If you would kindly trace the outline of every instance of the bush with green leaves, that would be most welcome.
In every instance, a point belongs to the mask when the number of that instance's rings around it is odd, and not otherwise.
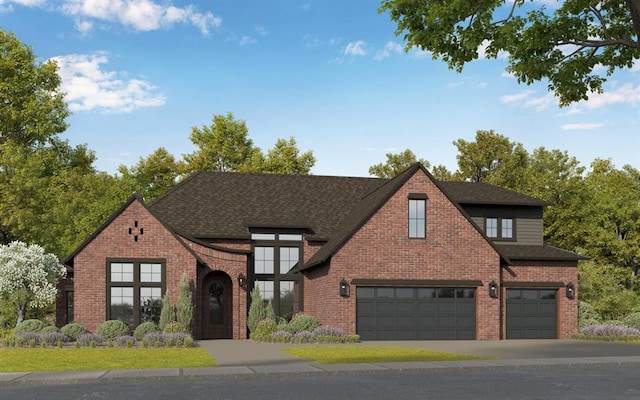
[[[57,328],[57,327],[49,325],[50,326],[46,326],[39,332],[44,333],[57,333],[61,331]]]
[[[264,301],[261,296],[259,287],[255,286],[251,292],[251,302],[249,310],[247,323],[250,333],[255,332],[257,327],[259,323],[267,317],[266,308]]]
[[[72,341],[76,341],[80,335],[81,335],[88,332],[87,331],[82,325],[75,323],[70,323],[65,325],[59,330],[63,333],[69,337]]]
[[[176,320],[175,313],[171,299],[170,294],[168,289],[162,299],[162,307],[158,325],[160,330],[164,330],[165,326],[170,323]]]
[[[166,324],[162,332],[167,333],[188,333],[183,325],[176,321],[169,322],[171,323]]]
[[[626,316],[623,321],[625,325],[633,328],[637,328],[640,329],[640,312],[635,312]]]
[[[137,340],[141,341],[144,336],[148,333],[155,332],[159,332],[160,330],[158,326],[152,322],[145,322],[136,327],[136,328],[133,335]]]
[[[278,324],[273,320],[269,319],[265,319],[260,321],[257,326],[254,332],[250,334],[250,339],[258,341],[272,341],[271,335],[276,332],[278,328]]]
[[[76,343],[78,347],[96,347],[101,345],[105,342],[103,338],[99,335],[92,333],[88,332],[81,335],[77,338]]]
[[[579,301],[578,310],[578,317],[579,321],[584,320],[592,320],[601,321],[602,319],[599,314],[591,304],[584,301]]]
[[[286,330],[294,334],[305,331],[311,332],[315,330],[320,324],[318,320],[315,317],[301,313],[299,313],[294,315],[290,322],[286,326]]]
[[[176,321],[180,323],[185,328],[186,332],[192,332],[194,308],[191,289],[187,275],[183,272],[179,285],[179,293],[176,306]]]
[[[35,319],[29,319],[25,320],[18,324],[14,330],[15,335],[26,333],[39,332],[47,325],[45,323],[39,320]]]
[[[126,335],[128,336],[121,336],[116,338],[114,342],[115,346],[121,348],[130,348],[136,345],[137,339],[136,337]]]
[[[108,320],[99,325],[96,331],[96,334],[105,340],[113,340],[121,336],[125,336],[129,335],[130,331],[129,327],[123,321],[115,320]]]

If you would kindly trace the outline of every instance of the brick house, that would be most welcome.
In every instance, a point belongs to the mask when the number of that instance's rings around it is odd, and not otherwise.
[[[132,328],[159,315],[159,300],[167,290],[175,303],[180,276],[186,274],[192,287],[195,304],[194,337],[247,339],[247,316],[250,290],[257,285],[265,299],[271,300],[277,314],[283,316],[302,311],[318,318],[323,324],[341,327],[348,333],[359,333],[363,340],[391,340],[568,338],[577,331],[577,262],[584,257],[544,244],[542,215],[546,202],[483,183],[437,182],[421,164],[415,164],[393,179],[202,172],[191,176],[147,206],[135,195],[64,261],[69,270],[68,279],[60,283],[58,326],[73,320],[91,330],[107,319],[124,319]]]

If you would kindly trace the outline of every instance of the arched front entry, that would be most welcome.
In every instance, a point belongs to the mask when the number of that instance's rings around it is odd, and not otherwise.
[[[232,338],[232,282],[229,276],[225,272],[216,271],[209,274],[205,277],[202,287],[203,313],[203,339],[228,339]]]

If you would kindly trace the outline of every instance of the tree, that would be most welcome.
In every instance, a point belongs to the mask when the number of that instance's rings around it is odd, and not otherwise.
[[[162,305],[161,312],[158,325],[160,330],[164,330],[165,327],[176,320],[175,312],[174,310],[172,301],[168,289],[162,299]]]
[[[255,286],[250,294],[251,300],[247,321],[247,325],[250,332],[251,333],[255,332],[255,330],[259,322],[266,318],[267,313],[266,309],[266,305],[260,293],[260,290],[258,286]]]
[[[121,175],[124,184],[130,187],[131,191],[137,193],[148,203],[173,187],[177,183],[179,175],[179,167],[174,157],[164,147],[160,147],[146,158],[141,157],[138,163],[131,167],[120,165],[117,170]]]
[[[184,156],[184,173],[190,173],[201,171],[236,171],[243,172],[252,170],[256,161],[261,163],[262,159],[259,155],[260,150],[254,146],[253,142],[248,136],[248,129],[244,120],[234,120],[233,113],[229,112],[226,116],[222,115],[214,115],[212,126],[193,127],[190,137],[191,142],[197,146],[197,151]]]
[[[278,174],[308,175],[311,169],[315,164],[316,160],[311,150],[300,154],[296,141],[292,136],[288,141],[284,139],[278,139],[273,149],[268,150],[262,169],[261,167],[262,172]]]
[[[179,285],[179,293],[176,306],[176,320],[184,327],[187,332],[192,332],[194,306],[193,304],[192,293],[187,275],[183,272]]]
[[[608,0],[596,2],[588,0],[576,0],[560,2],[555,10],[541,2],[535,3],[519,0],[482,2],[467,0],[443,2],[438,0],[382,0],[379,12],[389,12],[391,20],[397,23],[396,35],[404,35],[407,51],[415,47],[431,52],[434,59],[441,57],[450,67],[460,72],[465,64],[480,57],[483,49],[486,58],[497,58],[506,52],[508,59],[507,71],[515,75],[519,82],[529,84],[546,78],[550,90],[558,96],[561,106],[587,99],[590,92],[601,92],[606,78],[597,73],[602,65],[608,77],[617,70],[631,67],[636,59],[640,58],[640,2],[636,0]]]
[[[6,142],[11,141],[21,146],[30,147],[37,143],[43,143],[49,138],[65,131],[67,126],[64,120],[69,114],[67,106],[63,101],[64,95],[59,89],[60,85],[60,78],[57,74],[57,64],[53,61],[48,61],[40,64],[36,64],[36,57],[30,48],[18,40],[14,34],[6,32],[0,29],[0,147]]]
[[[22,242],[15,241],[5,245],[0,245],[0,300],[13,305],[17,314],[17,324],[23,321],[28,308],[42,308],[51,304],[55,301],[57,293],[56,283],[58,278],[64,277],[66,273],[65,267],[59,264],[57,257],[50,253],[46,253],[42,247],[37,245],[28,245]]]
[[[374,165],[369,168],[369,174],[380,178],[390,179],[394,177],[411,166],[413,164],[419,161],[426,169],[430,168],[430,164],[427,160],[423,159],[418,160],[415,154],[409,149],[407,149],[403,152],[394,154],[390,152],[386,154],[387,160],[385,163],[381,163]]]

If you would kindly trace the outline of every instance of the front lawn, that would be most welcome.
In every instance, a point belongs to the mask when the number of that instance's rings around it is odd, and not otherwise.
[[[450,361],[467,360],[476,360],[487,359],[482,357],[476,356],[420,349],[397,347],[353,346],[315,346],[313,347],[306,347],[288,348],[282,350],[293,355],[323,364],[354,363],[406,362]]]
[[[0,372],[32,372],[55,371],[102,370],[135,369],[170,368],[211,367],[216,366],[216,362],[206,350],[199,348],[0,348]]]

